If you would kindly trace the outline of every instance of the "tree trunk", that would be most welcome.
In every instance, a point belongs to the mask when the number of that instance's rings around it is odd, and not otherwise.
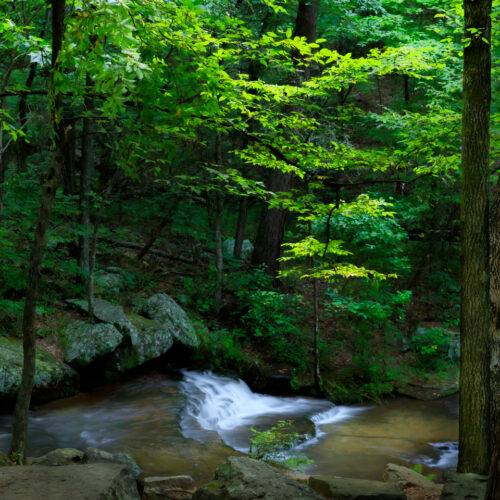
[[[220,314],[222,306],[223,272],[223,259],[222,236],[222,226],[221,228],[223,209],[223,202],[221,194],[217,192],[216,197],[216,206],[215,229],[216,257],[216,279],[215,302],[214,308],[216,316]]]
[[[497,183],[493,190],[493,195],[490,218],[490,291],[491,313],[490,340],[491,349],[490,368],[490,425],[492,440],[491,438],[493,448],[496,449],[500,447],[500,437],[497,431],[500,429],[500,177],[497,177]]]
[[[235,236],[235,241],[233,254],[235,258],[240,259],[242,258],[242,254],[243,242],[245,238],[246,225],[248,212],[248,203],[249,201],[247,196],[240,197],[238,216],[237,226]]]
[[[39,295],[41,276],[41,269],[46,240],[46,234],[64,160],[64,152],[65,134],[61,127],[62,99],[62,94],[58,93],[54,96],[54,101],[51,111],[51,121],[54,132],[55,150],[51,166],[43,186],[39,213],[36,225],[34,240],[30,257],[29,272],[27,283],[22,327],[23,339],[23,367],[21,384],[17,397],[14,416],[12,439],[9,453],[12,459],[19,463],[25,462],[29,407],[34,381],[36,361],[36,337],[35,330],[36,308]],[[51,4],[52,10],[52,85],[54,74],[58,69],[57,59],[62,46],[64,27],[64,20],[65,0],[52,0]]]
[[[94,128],[93,117],[86,115],[83,120],[82,147],[82,156],[80,180],[80,197],[79,201],[80,219],[80,226],[81,234],[79,238],[79,245],[80,249],[79,260],[80,271],[83,282],[87,284],[90,274],[90,243],[91,235],[90,212],[90,201],[91,182],[94,166]],[[86,113],[92,113],[94,108],[93,98],[87,94],[84,99],[84,106]],[[92,86],[92,80],[88,74],[86,80],[87,92]]]
[[[275,277],[279,268],[278,258],[280,257],[287,215],[287,211],[280,209],[268,209],[264,207],[261,215],[258,230],[254,251],[252,255],[252,264],[256,266],[264,264],[266,273]],[[270,176],[268,188],[273,193],[290,191],[292,183],[292,178],[290,174],[285,174],[277,171],[273,171]]]
[[[252,260],[252,265],[260,265],[264,264],[266,272],[272,276],[276,276],[279,266],[278,260],[281,254],[287,215],[287,210],[274,209],[270,210],[264,207],[260,219]],[[319,0],[300,0],[299,3],[293,36],[305,37],[309,44],[316,39],[316,29],[319,4]],[[292,176],[278,171],[272,171],[268,183],[269,190],[274,193],[279,192],[288,192],[292,186]],[[299,70],[303,72],[302,76],[298,76],[299,82],[309,78],[310,74],[309,66],[300,66]],[[291,54],[297,65],[300,61],[300,56],[296,54]]]
[[[465,37],[470,39],[470,43],[464,49],[462,156],[461,207],[462,246],[461,277],[461,353],[460,376],[459,453],[458,471],[488,474],[491,457],[489,415],[489,371],[490,349],[489,343],[490,313],[489,290],[488,191],[490,134],[489,130],[491,87],[491,57],[490,44],[482,40],[491,40],[491,0],[465,0]],[[479,30],[480,36],[470,33]]]
[[[320,359],[319,356],[319,279],[314,277],[313,282],[313,303],[314,325],[314,385],[317,390],[321,389]]]
[[[27,168],[28,144],[24,137],[20,136],[18,143],[18,165],[21,172],[25,172]],[[23,93],[20,98],[18,109],[20,125],[21,130],[26,133],[27,127],[27,105],[28,93]],[[32,89],[36,74],[38,64],[35,62],[31,62],[28,76],[25,83],[25,87],[28,91]],[[45,23],[39,35],[42,40],[45,36],[50,18],[50,9],[47,9],[47,11]]]
[[[500,500],[500,439],[497,438],[491,462],[490,469],[489,478],[487,486],[487,492],[485,496],[485,500]],[[495,434],[500,433],[500,427],[495,428]]]

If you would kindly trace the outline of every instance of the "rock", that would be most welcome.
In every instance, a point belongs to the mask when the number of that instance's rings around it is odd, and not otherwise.
[[[424,476],[409,468],[390,463],[386,467],[383,477],[383,481],[388,482],[394,482],[398,484],[403,488],[416,487],[426,490],[436,490],[441,489],[439,485],[428,479]]]
[[[95,318],[102,322],[112,324],[123,334],[127,335],[132,338],[137,334],[137,331],[131,322],[128,320],[122,307],[117,305],[114,305],[104,299],[94,298],[94,314]],[[66,302],[74,306],[84,312],[88,312],[88,304],[87,300],[79,299],[67,299]]]
[[[435,342],[438,348],[438,353],[444,356],[448,356],[453,361],[458,361],[460,356],[460,347],[459,334],[456,332],[437,327],[428,327],[423,325],[419,325],[412,337],[410,341],[410,345],[416,346],[423,345]]]
[[[451,340],[448,348],[447,357],[454,363],[459,363],[460,359],[460,340],[454,339],[455,340]]]
[[[110,270],[116,268],[109,268],[107,273],[99,274],[96,275],[95,284],[99,287],[104,290],[108,290],[114,293],[117,293],[126,288],[126,280],[124,276],[120,272],[112,271]]]
[[[168,351],[173,346],[173,336],[164,326],[157,323],[156,321],[145,318],[137,314],[129,314],[127,317],[134,326],[137,333],[131,340],[131,345],[126,345],[118,348],[112,356],[108,364],[109,370],[122,372],[139,366],[145,362],[159,357]]]
[[[58,361],[51,355],[37,348],[36,353],[36,367],[33,397],[34,400],[56,399],[73,395],[78,392],[79,384],[79,376],[77,372],[67,365]],[[23,359],[22,340],[13,338],[0,338],[0,396],[15,397],[21,382]]]
[[[246,260],[250,259],[254,249],[254,247],[250,240],[246,239],[247,240],[243,240],[242,247],[242,260]],[[234,256],[234,251],[235,241],[232,237],[223,242],[223,250],[226,255],[230,256]]]
[[[149,298],[143,309],[143,313],[172,334],[174,338],[183,344],[192,347],[197,347],[200,343],[193,325],[184,310],[169,296],[163,293],[158,293]]]
[[[311,476],[309,479],[309,486],[324,497],[339,500],[406,500],[406,496],[399,484],[349,478],[342,478],[322,476]]]
[[[476,474],[457,473],[453,471],[447,471],[444,475],[444,485],[442,495],[442,499],[459,500],[483,500],[485,497],[488,477]]]
[[[304,484],[308,484],[308,483],[310,476],[304,473],[292,470],[290,470],[285,472],[286,477],[290,479],[298,482]]]
[[[252,500],[256,499],[269,500],[296,500],[300,499],[321,500],[320,496],[308,487],[287,477],[284,470],[256,460],[245,457],[230,457],[226,462],[217,468],[214,477],[214,481],[196,491],[193,496],[193,500]]]
[[[71,448],[60,448],[52,451],[43,456],[32,459],[32,465],[56,466],[69,465],[69,464],[80,463],[83,461],[84,456],[84,452],[77,449]]]
[[[439,384],[417,384],[411,383],[403,386],[397,387],[397,393],[401,395],[420,400],[427,401],[439,399],[449,396],[458,392],[459,388],[457,381],[444,381]]]
[[[103,463],[65,465],[58,467],[35,465],[0,468],[0,499],[5,500],[45,500],[60,499],[83,500],[141,500],[137,487],[136,481],[127,467],[121,464]]]
[[[190,476],[170,476],[168,477],[149,477],[144,479],[144,485],[143,500],[190,500],[197,489],[193,480]]]
[[[112,454],[108,452],[91,447],[91,448],[86,449],[83,458],[83,463],[112,463],[126,465],[136,480],[138,478],[142,475],[142,470],[135,461],[129,454],[123,453]]]
[[[73,366],[80,367],[86,366],[97,358],[104,356],[114,351],[123,340],[123,335],[111,324],[102,323],[96,324],[91,324],[81,321],[70,321],[60,335],[60,339],[65,351],[65,361]]]

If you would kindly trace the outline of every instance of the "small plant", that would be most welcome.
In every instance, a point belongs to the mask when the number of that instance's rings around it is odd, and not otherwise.
[[[436,475],[435,474],[431,474],[425,475],[423,473],[423,465],[421,464],[416,464],[413,466],[413,470],[419,474],[423,475],[425,477],[431,481],[433,481],[436,479]]]
[[[440,363],[447,356],[447,352],[450,341],[450,334],[445,330],[438,328],[428,328],[424,332],[413,337],[410,342],[410,347],[419,355],[420,361],[423,365],[429,368],[436,368]]]
[[[293,456],[286,456],[285,451],[290,449],[299,442],[301,436],[297,433],[286,429],[291,425],[292,421],[280,421],[270,429],[265,431],[258,431],[251,427],[252,436],[250,439],[250,444],[249,457],[270,463],[284,465],[293,469],[303,469],[314,462],[303,455]]]

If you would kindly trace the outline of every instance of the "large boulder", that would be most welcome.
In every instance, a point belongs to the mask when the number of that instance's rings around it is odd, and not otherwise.
[[[168,476],[166,477],[148,477],[144,479],[143,484],[144,482],[143,500],[190,500],[196,490],[196,487],[193,479],[189,476]]]
[[[164,326],[153,320],[141,316],[137,314],[129,314],[127,317],[134,326],[136,333],[131,339],[131,342],[118,348],[113,354],[108,364],[109,370],[122,372],[139,366],[145,362],[159,357],[168,351],[173,346],[173,334]]]
[[[252,500],[256,499],[269,500],[297,500],[301,499],[322,500],[320,496],[307,486],[287,477],[284,470],[256,460],[244,457],[230,457],[226,462],[217,468],[214,477],[214,481],[198,489],[193,496],[193,500]]]
[[[70,396],[78,393],[79,383],[79,377],[77,372],[67,365],[57,360],[49,354],[37,348],[36,353],[36,370],[35,374],[33,398],[37,400],[55,399]],[[23,360],[23,349],[21,339],[0,338],[0,396],[15,397],[21,383]]]
[[[34,465],[57,466],[68,465],[82,462],[84,457],[84,452],[80,450],[72,448],[59,448],[51,451],[45,455],[40,457],[32,459],[32,464]]]
[[[74,464],[55,467],[36,465],[0,468],[0,499],[5,500],[45,500],[60,499],[83,500],[140,500],[140,495],[137,488],[136,480],[127,467],[121,464],[107,463],[94,463],[92,464]]]
[[[103,299],[95,298],[93,302],[94,314],[95,318],[104,323],[109,323],[115,326],[120,332],[133,338],[137,333],[136,329],[128,319],[122,307],[111,303]],[[83,312],[88,312],[88,301],[83,299],[69,299],[65,301]]]
[[[441,499],[458,500],[483,500],[485,497],[487,485],[488,477],[481,475],[469,473],[457,473],[453,471],[447,471],[444,475],[444,485]]]
[[[390,483],[360,479],[319,476],[311,476],[309,479],[309,486],[324,497],[329,498],[333,498],[336,500],[406,500],[406,495],[399,484],[394,483]]]
[[[143,314],[154,321],[163,328],[171,333],[176,340],[185,345],[191,347],[197,347],[200,343],[193,325],[186,313],[171,297],[163,293],[158,293],[149,298],[143,308]]]
[[[87,365],[97,358],[110,354],[119,346],[123,339],[123,334],[119,332],[114,325],[105,323],[91,324],[81,321],[69,321],[60,335],[60,341],[65,351],[65,361],[70,364],[76,367],[82,367]]]
[[[254,247],[250,240],[247,239],[242,241],[242,249],[241,256],[243,260],[249,260],[252,254]],[[223,250],[225,254],[229,256],[233,256],[234,254],[235,241],[232,237],[223,242]]]
[[[84,463],[112,463],[125,465],[129,470],[135,479],[137,479],[142,475],[142,471],[130,454],[122,453],[118,453],[114,454],[92,447],[86,449],[81,461]]]
[[[437,484],[413,470],[406,467],[390,463],[388,463],[384,472],[383,480],[387,482],[395,482],[405,490],[409,488],[417,489],[430,495],[433,495],[439,499],[442,488],[442,485]]]

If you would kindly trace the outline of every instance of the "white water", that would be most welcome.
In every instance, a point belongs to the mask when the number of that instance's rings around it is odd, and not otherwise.
[[[150,374],[107,385],[73,397],[48,403],[31,412],[29,432],[29,456],[39,456],[55,448],[96,446],[112,452],[124,451],[132,454],[149,475],[176,475],[189,473],[198,481],[207,482],[217,466],[234,452],[220,443],[224,442],[237,449],[244,451],[248,449],[251,427],[260,430],[268,429],[279,420],[297,419],[302,425],[301,417],[309,417],[316,429],[316,437],[299,445],[300,451],[315,461],[310,473],[380,479],[387,462],[393,462],[411,466],[417,462],[431,468],[426,473],[439,473],[439,469],[453,467],[457,459],[458,407],[456,398],[427,402],[397,398],[375,406],[336,406],[327,401],[308,398],[268,396],[254,393],[241,381],[208,373],[184,372],[183,380],[179,381],[161,374]],[[10,414],[0,412],[0,451],[8,451],[12,422]]]
[[[352,418],[365,408],[358,408],[343,406],[335,406],[328,401],[309,398],[268,396],[252,392],[244,381],[216,375],[210,372],[201,373],[197,372],[183,371],[183,380],[180,385],[181,392],[187,396],[187,403],[181,423],[181,430],[185,436],[203,440],[211,435],[202,431],[216,432],[225,443],[240,451],[247,452],[249,447],[248,437],[250,427],[260,427],[281,420],[291,418],[309,417],[316,427],[316,436],[322,435],[321,425],[330,424]]]
[[[387,427],[386,414],[382,407],[369,407],[337,406],[325,400],[294,397],[277,397],[255,393],[241,380],[215,375],[210,372],[197,372],[183,371],[183,380],[180,385],[180,390],[186,397],[186,404],[181,420],[181,431],[184,436],[204,442],[221,440],[226,444],[243,452],[248,452],[249,446],[250,428],[267,429],[279,420],[306,417],[315,425],[315,434],[296,448],[324,462],[323,452],[328,456],[335,452],[331,448],[332,444],[337,451],[344,450],[339,459],[345,458],[346,465],[350,463],[348,457],[355,449],[354,464],[363,447],[365,456],[386,451],[389,456],[412,463],[422,463],[430,467],[444,468],[455,467],[458,453],[456,442],[425,442],[416,446],[415,442],[425,438],[425,431],[421,437],[421,430],[416,431],[412,439],[412,415],[405,412],[405,407],[394,409],[394,421]],[[415,450],[422,446],[428,450],[425,455],[413,454]],[[427,432],[432,439],[434,433],[431,425]],[[371,443],[375,438],[380,443],[374,447]],[[373,414],[381,411],[384,413],[376,418]],[[391,437],[391,430],[395,431],[396,437]],[[376,432],[374,437],[370,431]]]

